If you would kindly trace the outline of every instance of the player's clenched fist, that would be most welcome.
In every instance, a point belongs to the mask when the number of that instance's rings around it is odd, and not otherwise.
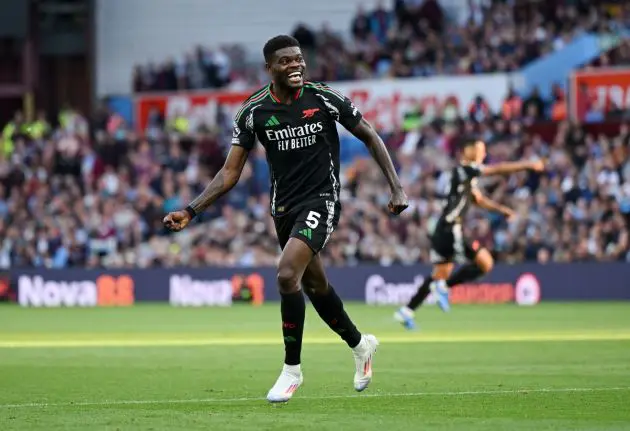
[[[537,160],[531,163],[531,167],[530,169],[536,172],[544,172],[546,168],[543,160]]]
[[[388,205],[388,208],[392,214],[398,215],[404,211],[409,206],[408,199],[404,191],[400,190],[393,193],[390,201]]]
[[[190,214],[184,210],[172,212],[164,216],[163,223],[165,227],[172,231],[180,231],[188,225],[191,220]]]

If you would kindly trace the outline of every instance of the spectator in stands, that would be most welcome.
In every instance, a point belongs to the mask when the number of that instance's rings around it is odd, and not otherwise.
[[[203,62],[203,53],[199,47],[196,52],[191,52],[187,53],[184,59],[177,65],[179,86],[180,89],[197,89],[208,88],[209,84],[207,80],[207,74]]]
[[[606,119],[606,115],[604,103],[597,100],[595,100],[588,106],[588,110],[583,118],[585,122],[589,123],[593,123],[602,122]]]
[[[510,87],[507,95],[504,101],[502,108],[502,119],[509,120],[518,119],[521,117],[523,104],[521,97],[517,94],[513,87]]]
[[[52,148],[57,163],[48,171],[37,156],[26,165],[0,165],[0,210],[7,225],[0,223],[0,264],[57,267],[76,265],[138,266],[187,264],[196,265],[272,264],[277,254],[269,229],[267,185],[268,173],[263,151],[253,152],[236,194],[200,219],[211,223],[191,229],[189,236],[164,236],[160,223],[163,212],[198,192],[216,170],[201,160],[221,162],[226,142],[218,144],[221,135],[208,130],[191,139],[183,136],[136,142],[129,132],[118,138],[106,129],[95,131],[96,143],[94,149],[79,139],[56,134],[57,145]],[[537,180],[519,175],[497,183],[483,184],[499,199],[519,210],[520,218],[513,224],[472,210],[468,224],[507,261],[527,259],[544,261],[599,260],[625,260],[628,256],[627,220],[630,215],[630,174],[628,126],[622,127],[616,139],[588,135],[563,124],[551,146],[538,137],[523,137],[518,122],[476,121],[488,138],[490,162],[537,154],[549,154],[551,177]],[[409,263],[428,259],[425,231],[439,209],[432,195],[440,171],[449,167],[450,130],[425,123],[406,134],[397,132],[387,139],[412,200],[412,210],[402,221],[394,221],[377,211],[379,198],[386,185],[373,175],[371,163],[359,160],[348,166],[342,195],[349,215],[339,226],[339,235],[333,239],[325,259],[341,265],[370,261],[382,264]],[[42,148],[34,138],[28,138],[24,145],[15,147],[19,157]],[[20,239],[5,228],[9,225],[27,233]],[[19,203],[28,200],[28,214],[19,212]],[[236,245],[230,240],[242,229]],[[475,131],[475,121],[465,126]],[[38,220],[47,221],[43,228],[38,226]]]
[[[530,95],[524,100],[523,105],[523,111],[522,115],[525,117],[531,117],[536,120],[540,120],[544,118],[546,110],[545,103],[540,94],[539,87],[535,86]]]
[[[218,88],[226,86],[230,81],[230,77],[232,64],[232,60],[228,53],[229,47],[221,47],[208,53],[206,59],[206,67],[215,72],[215,80],[211,82],[212,88]],[[234,53],[232,55],[234,58]]]
[[[15,148],[15,140],[20,137],[25,135],[27,132],[27,125],[24,120],[24,116],[21,111],[17,111],[14,115],[13,119],[8,123],[5,126],[2,130],[2,150],[0,153],[5,157],[10,156],[13,152]]]
[[[568,109],[566,98],[564,91],[559,85],[555,84],[554,85],[552,92],[553,103],[551,107],[551,119],[555,121],[561,121],[567,119]]]
[[[576,96],[576,112],[577,118],[581,121],[585,121],[588,114],[597,102],[596,95],[589,91],[588,86],[584,84],[581,84],[578,89],[578,93]]]
[[[469,0],[467,12],[456,12],[454,18],[446,14],[437,0],[395,0],[393,10],[387,9],[381,1],[369,12],[360,7],[350,25],[351,43],[344,43],[345,38],[328,28],[316,33],[300,23],[293,32],[308,56],[312,79],[331,81],[391,76],[428,76],[438,74],[465,74],[515,71],[542,55],[562,48],[583,31],[614,33],[628,27],[621,16],[615,21],[605,18],[594,4],[554,4],[550,6],[543,2],[518,2],[513,6],[503,1]],[[260,68],[247,63],[240,48],[225,46],[215,50],[198,49],[175,67],[170,60],[158,69],[150,64],[133,70],[134,91],[169,91],[202,88],[216,88],[229,85],[254,87],[261,84]],[[600,60],[612,63],[630,58],[630,46],[626,42],[619,50],[619,54],[606,55]]]
[[[181,206],[202,189],[221,166],[230,140],[230,120],[225,115],[210,126],[195,123],[181,114],[166,120],[156,109],[151,112],[146,133],[137,137],[121,117],[102,108],[89,124],[81,114],[69,108],[60,113],[58,127],[27,125],[20,112],[4,130],[0,177],[0,267],[33,266],[54,268],[84,266],[271,265],[278,255],[268,210],[269,173],[263,149],[253,150],[236,191],[205,214],[183,235],[169,235],[162,230],[161,219],[167,209]],[[418,106],[406,113],[401,129],[383,135],[410,196],[411,209],[395,221],[379,210],[386,189],[371,163],[354,154],[347,155],[341,194],[347,212],[323,257],[328,262],[347,266],[363,262],[412,264],[429,259],[426,231],[434,223],[439,206],[433,195],[450,163],[455,141],[462,135],[478,134],[488,141],[489,163],[541,155],[549,158],[549,176],[517,175],[480,184],[497,200],[516,208],[519,217],[513,222],[472,210],[466,224],[505,261],[630,260],[628,225],[630,218],[630,127],[622,125],[617,136],[594,135],[567,123],[560,123],[553,138],[530,134],[522,124],[533,124],[546,116],[545,102],[536,88],[522,103],[514,93],[509,93],[503,110],[496,112],[479,95],[459,119],[456,99],[436,108]],[[396,0],[393,14],[380,5],[373,11],[360,10],[352,24],[353,44],[347,44],[326,25],[317,33],[299,25],[295,33],[314,50],[313,78],[327,80],[366,78],[377,76],[428,76],[440,73],[468,74],[511,70],[568,41],[575,31],[593,29],[595,12],[591,5],[550,7],[545,3],[524,5],[533,13],[520,14],[503,2],[470,1],[472,17],[459,26],[453,25],[435,0]],[[258,74],[249,72],[241,49],[223,46],[213,50],[199,47],[176,61],[139,66],[134,72],[135,91],[167,91],[224,86],[228,82],[254,86]],[[566,94],[557,86],[550,115],[558,121],[567,118]],[[584,119],[601,119],[602,106],[594,104],[584,109]],[[607,55],[612,65],[625,58],[621,48]],[[610,106],[621,116],[624,107]]]
[[[313,51],[316,47],[316,39],[315,35],[306,24],[299,23],[293,32],[293,37],[298,40],[302,49],[306,51]]]
[[[444,13],[442,8],[437,0],[425,0],[419,4],[414,12],[415,17],[418,23],[424,21],[428,23],[431,30],[438,34],[443,32],[444,26]]]
[[[367,14],[362,3],[359,3],[357,13],[353,19],[351,25],[351,31],[352,35],[356,40],[365,41],[371,33],[372,29],[370,19]],[[299,38],[298,40],[303,48],[304,46]]]
[[[474,121],[478,122],[482,122],[488,120],[492,115],[489,105],[485,100],[482,95],[477,95],[473,101],[468,108],[469,118]]]
[[[383,1],[379,1],[374,11],[370,14],[369,18],[370,34],[374,35],[380,44],[385,44],[389,33],[393,23],[393,17],[391,12],[385,9],[384,3]],[[356,17],[360,19],[361,14]],[[362,13],[361,9],[358,13]]]
[[[177,71],[174,59],[170,58],[164,63],[158,73],[157,82],[157,90],[164,90],[168,91],[183,90],[187,89],[187,83],[185,75],[181,75],[178,77]]]

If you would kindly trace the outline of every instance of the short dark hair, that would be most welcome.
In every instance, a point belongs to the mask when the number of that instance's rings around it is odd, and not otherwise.
[[[287,35],[279,35],[272,38],[267,41],[263,48],[263,52],[266,63],[270,61],[273,54],[277,51],[284,48],[293,47],[300,47],[298,40],[291,36]]]
[[[476,137],[467,137],[460,139],[457,146],[461,150],[463,150],[468,147],[473,146],[477,143],[476,142],[480,141],[480,139]]]

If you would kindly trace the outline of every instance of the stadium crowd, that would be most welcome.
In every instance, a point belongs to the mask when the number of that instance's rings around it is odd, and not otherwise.
[[[64,110],[52,128],[42,113],[34,123],[26,124],[20,113],[3,129],[0,156],[0,267],[70,267],[231,266],[274,265],[279,252],[269,211],[269,174],[264,152],[259,146],[252,153],[238,185],[220,202],[198,218],[189,229],[175,235],[165,231],[161,220],[167,212],[183,207],[201,191],[222,165],[230,140],[230,118],[219,119],[219,128],[203,128],[182,134],[176,125],[152,114],[146,134],[137,135],[121,117],[103,107],[90,119],[71,109]],[[549,261],[630,260],[630,128],[624,123],[615,137],[594,136],[567,122],[567,100],[560,87],[553,90],[553,100],[544,101],[536,91],[524,99],[510,91],[500,112],[492,112],[481,97],[459,114],[447,105],[439,113],[407,112],[401,129],[383,135],[410,199],[411,207],[399,218],[389,216],[386,209],[389,193],[377,166],[367,157],[356,157],[342,167],[342,220],[322,256],[332,265],[353,265],[363,261],[382,264],[428,262],[429,245],[426,233],[435,221],[442,203],[435,197],[443,184],[442,172],[452,166],[454,143],[463,136],[480,135],[489,145],[488,163],[531,157],[547,158],[550,171],[542,175],[524,174],[482,181],[482,187],[495,199],[514,208],[519,216],[510,223],[496,215],[472,209],[465,224],[469,234],[491,249],[502,261]],[[436,0],[396,0],[392,11],[380,6],[369,12],[360,10],[351,24],[350,41],[338,36],[326,28],[317,33],[300,24],[294,33],[308,54],[312,79],[331,81],[346,79],[480,73],[514,70],[550,50],[558,49],[580,31],[603,31],[619,25],[630,26],[630,5],[624,3],[614,21],[597,2],[580,1],[539,2],[525,12],[502,1],[470,1],[470,14],[454,26]],[[244,52],[236,45],[213,50],[199,48],[182,59],[160,66],[139,67],[135,73],[135,92],[257,84],[260,70],[247,68]],[[548,141],[526,130],[530,125],[548,117],[559,122],[555,137]],[[626,42],[588,67],[628,63],[630,47]],[[585,109],[585,118],[602,120],[611,114],[589,105]],[[616,112],[617,120],[628,114]]]
[[[160,130],[150,140],[129,130],[119,116],[104,111],[90,120],[71,110],[63,112],[59,126],[52,128],[42,118],[39,127],[25,126],[18,117],[13,122],[12,147],[6,147],[0,163],[0,267],[133,267],[191,265],[273,265],[279,252],[268,210],[268,170],[263,150],[259,147],[250,156],[239,185],[184,232],[175,235],[165,232],[160,221],[166,212],[185,206],[205,185],[222,164],[229,139],[214,130],[201,130],[190,136]],[[472,236],[495,251],[501,261],[523,261],[630,260],[627,224],[630,216],[630,128],[623,124],[615,138],[585,134],[580,128],[561,123],[554,139],[549,142],[525,132],[521,121],[491,117],[477,123],[469,118],[452,122],[436,121],[409,132],[400,131],[384,136],[412,205],[400,218],[390,217],[385,209],[389,194],[381,173],[369,158],[357,158],[343,167],[342,216],[338,229],[322,256],[333,265],[351,265],[363,262],[411,264],[429,260],[426,232],[435,221],[441,204],[435,197],[441,186],[441,173],[452,164],[453,143],[461,136],[476,132],[489,143],[489,163],[524,157],[546,157],[550,171],[545,175],[522,174],[503,179],[485,179],[481,186],[494,198],[517,209],[518,218],[509,224],[499,216],[476,210],[471,211],[466,226]]]
[[[318,81],[337,81],[372,78],[470,74],[515,71],[535,59],[549,52],[560,49],[581,32],[611,32],[621,27],[630,27],[630,5],[623,4],[613,20],[609,10],[598,1],[562,0],[550,2],[525,2],[523,7],[515,7],[509,2],[497,0],[468,1],[468,13],[459,14],[460,20],[445,11],[437,0],[394,0],[391,9],[381,2],[371,12],[360,8],[350,24],[348,35],[335,34],[325,23],[318,32],[304,24],[298,24],[293,32],[307,55],[311,79]],[[154,64],[140,65],[135,69],[133,82],[135,92],[231,87],[250,87],[258,85],[265,79],[262,66],[248,64],[244,50],[235,44],[211,49],[200,46],[177,58],[171,58],[158,65]]]

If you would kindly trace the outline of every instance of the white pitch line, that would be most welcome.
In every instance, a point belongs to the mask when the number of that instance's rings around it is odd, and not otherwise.
[[[592,388],[545,388],[502,390],[472,391],[419,392],[401,393],[373,393],[346,395],[312,396],[297,397],[296,400],[316,400],[339,399],[366,398],[409,397],[438,396],[450,396],[454,397],[461,396],[506,395],[513,395],[535,393],[566,393],[624,391],[630,391],[630,387],[596,387]],[[242,398],[214,398],[155,400],[130,400],[83,402],[43,403],[0,404],[0,408],[6,409],[17,408],[75,407],[131,405],[187,404],[208,403],[225,403],[236,402],[265,401],[265,398],[257,397],[244,397]]]
[[[281,337],[264,337],[253,338],[212,338],[190,339],[183,338],[171,339],[140,339],[134,338],[126,339],[122,338],[106,339],[26,340],[0,340],[0,349],[7,348],[86,348],[97,347],[101,348],[116,347],[135,347],[208,346],[229,346],[282,345]],[[630,332],[613,332],[611,333],[544,333],[522,334],[432,334],[421,336],[410,336],[384,335],[378,339],[383,343],[401,344],[420,343],[510,342],[577,341],[630,341]],[[304,340],[304,344],[316,344],[320,345],[339,344],[339,339],[332,337],[309,337]]]

